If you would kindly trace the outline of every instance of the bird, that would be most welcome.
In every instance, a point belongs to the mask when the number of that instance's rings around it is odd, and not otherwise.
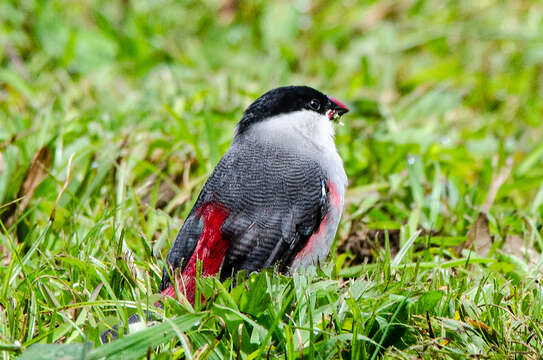
[[[349,109],[344,103],[309,86],[286,86],[273,89],[263,94],[248,107],[236,127],[230,147],[208,178],[176,237],[167,256],[159,289],[164,297],[175,297],[177,292],[169,274],[179,273],[177,289],[194,305],[197,262],[201,263],[201,276],[205,277],[218,275],[221,281],[244,269],[249,274],[273,266],[281,273],[291,273],[300,267],[305,267],[324,261],[328,254],[336,233],[343,207],[347,177],[334,140],[335,130],[334,125]],[[118,337],[119,326],[115,325],[99,336],[102,343]],[[139,314],[133,314],[128,319],[129,325],[141,321]],[[143,311],[147,320],[155,319],[151,312]],[[161,302],[157,301],[154,305],[162,308]]]
[[[222,282],[243,269],[248,274],[273,266],[281,273],[291,273],[300,267],[306,267],[325,260],[335,237],[342,212],[347,178],[342,161],[335,144],[335,124],[349,109],[344,103],[313,88],[306,86],[285,86],[273,89],[263,94],[248,107],[236,127],[230,146],[205,183],[193,207],[179,231],[168,253],[159,289],[164,296],[175,297],[176,290],[170,275],[176,273],[177,288],[190,302],[194,303],[197,263],[201,262],[201,277],[218,276]]]

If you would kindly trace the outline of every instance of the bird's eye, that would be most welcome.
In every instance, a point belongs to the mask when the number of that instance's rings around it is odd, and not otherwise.
[[[312,110],[319,111],[321,106],[320,102],[316,99],[312,99],[309,103],[308,105]]]

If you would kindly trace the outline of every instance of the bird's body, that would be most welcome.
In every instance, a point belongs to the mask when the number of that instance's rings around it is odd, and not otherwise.
[[[179,289],[193,301],[197,260],[202,263],[202,277],[217,274],[223,279],[241,270],[245,270],[249,273],[273,266],[284,272],[324,260],[328,253],[336,232],[342,210],[345,186],[347,181],[342,161],[335,147],[332,120],[347,111],[346,105],[309,87],[286,87],[272,90],[255,101],[246,111],[236,130],[232,144],[207,181],[175,240],[166,260],[172,271],[179,268],[181,275]],[[160,290],[166,295],[175,296],[174,288],[165,268]]]

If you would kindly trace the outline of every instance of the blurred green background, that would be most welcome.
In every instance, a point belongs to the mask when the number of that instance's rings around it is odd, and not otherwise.
[[[1,282],[3,342],[32,342],[38,335],[30,327],[25,310],[32,306],[58,306],[86,299],[100,282],[111,281],[111,289],[97,298],[133,299],[136,287],[156,293],[162,259],[204,181],[229,145],[234,127],[246,107],[263,92],[280,85],[301,84],[312,86],[349,104],[351,111],[337,130],[336,142],[350,181],[345,212],[332,257],[338,269],[384,257],[381,246],[371,246],[369,253],[356,244],[371,241],[371,230],[400,230],[400,236],[390,244],[393,253],[417,231],[434,236],[416,242],[441,246],[441,250],[424,255],[423,260],[436,263],[462,255],[449,249],[464,242],[480,211],[488,212],[489,232],[494,244],[489,256],[496,261],[492,270],[517,283],[541,266],[543,198],[543,3],[536,1],[431,1],[411,0],[389,1],[172,1],[162,0],[76,1],[2,0],[0,4],[0,220],[0,274]],[[7,298],[23,300],[31,292],[34,300],[21,307],[8,304]],[[59,319],[42,315],[39,326],[54,326]],[[504,260],[508,246],[527,250]],[[67,331],[47,338],[54,341],[66,340]],[[147,273],[147,286],[126,279],[142,278]],[[420,255],[409,250],[410,260]],[[23,330],[13,325],[24,321]]]
[[[543,56],[541,5],[536,2],[404,1],[358,2],[172,1],[2,1],[1,5],[1,73],[0,138],[4,161],[0,187],[0,203],[14,199],[34,153],[47,143],[55,151],[53,171],[61,182],[69,155],[75,153],[75,170],[84,180],[89,162],[112,162],[123,148],[130,153],[129,183],[151,169],[140,163],[155,151],[155,165],[175,155],[182,161],[168,163],[174,168],[192,156],[195,174],[206,175],[229,145],[232,131],[244,108],[255,98],[270,88],[286,84],[307,84],[349,102],[353,110],[345,119],[346,126],[338,130],[338,144],[353,188],[370,184],[389,187],[390,196],[410,197],[401,186],[406,182],[407,156],[414,156],[416,171],[425,180],[438,170],[443,183],[448,180],[460,191],[472,195],[467,209],[482,204],[494,168],[511,156],[519,182],[509,182],[498,197],[498,203],[507,202],[516,210],[537,210],[540,204],[532,204],[543,173],[540,150],[542,99],[541,67]],[[440,229],[442,221],[436,214],[423,225]],[[411,198],[424,206],[425,192],[413,191]],[[177,169],[168,169],[160,174],[174,178]],[[404,215],[408,208],[399,207],[397,215]],[[465,200],[462,196],[451,205],[457,206]],[[44,186],[57,186],[52,178]],[[402,220],[396,216],[384,216],[389,220]]]

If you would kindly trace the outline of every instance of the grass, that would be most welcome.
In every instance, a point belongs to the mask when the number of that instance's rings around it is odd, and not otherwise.
[[[537,359],[543,354],[542,230],[543,178],[542,111],[543,5],[536,1],[387,1],[373,2],[159,1],[7,1],[0,2],[0,350],[3,359],[87,358],[286,359],[467,358]],[[309,84],[349,103],[352,109],[337,132],[337,142],[349,179],[345,213],[328,263],[287,277],[268,271],[237,282],[200,279],[198,288],[208,300],[193,306],[170,299],[163,310],[154,308],[163,259],[208,174],[228,147],[234,127],[244,108],[264,91],[283,84]],[[145,330],[141,323],[117,341],[100,346],[99,333],[147,309],[163,320]]]

